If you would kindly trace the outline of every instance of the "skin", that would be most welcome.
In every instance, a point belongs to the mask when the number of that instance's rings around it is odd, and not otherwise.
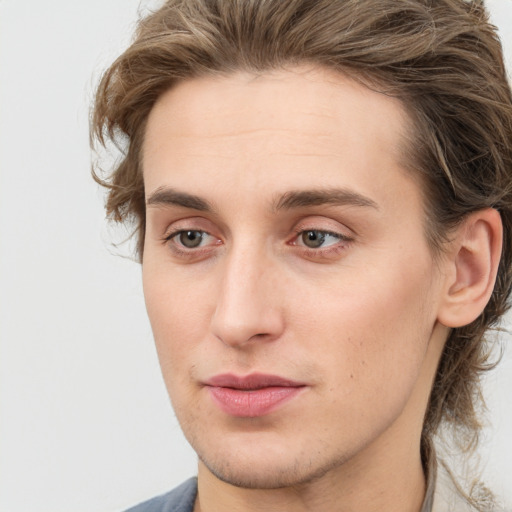
[[[446,293],[455,274],[452,257],[434,260],[424,234],[424,213],[420,187],[403,164],[402,138],[409,122],[400,102],[370,90],[344,76],[320,69],[299,67],[255,76],[247,73],[187,80],[162,95],[149,115],[144,146],[143,168],[147,202],[147,228],[143,261],[144,294],[165,382],[182,429],[199,457],[199,491],[196,511],[304,510],[341,511],[420,511],[426,487],[420,456],[420,433],[433,378],[449,328],[438,320],[446,310]],[[257,418],[238,418],[221,411],[205,388],[204,381],[220,373],[247,375],[256,372],[278,375],[306,385],[298,395],[271,413]],[[291,194],[313,190],[321,198],[313,203],[284,204]],[[306,247],[308,230],[326,237],[319,247]],[[197,231],[198,247],[186,248],[182,231]]]

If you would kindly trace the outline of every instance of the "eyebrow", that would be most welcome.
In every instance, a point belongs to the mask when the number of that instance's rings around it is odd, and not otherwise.
[[[367,197],[349,189],[341,189],[337,188],[324,190],[324,189],[300,191],[291,191],[284,194],[277,199],[274,208],[276,211],[307,207],[324,205],[370,207],[378,210],[379,208],[376,202]]]
[[[352,190],[335,188],[337,189],[328,189],[289,191],[277,197],[273,204],[273,211],[287,210],[324,205],[369,207],[379,210],[377,203],[371,199]],[[159,187],[149,196],[146,202],[146,206],[177,206],[209,213],[213,213],[215,208],[206,200],[198,196],[166,187]]]
[[[198,196],[178,191],[174,189],[165,187],[160,187],[151,193],[146,201],[146,206],[179,206],[200,211],[212,213],[214,210],[211,204],[207,201]]]

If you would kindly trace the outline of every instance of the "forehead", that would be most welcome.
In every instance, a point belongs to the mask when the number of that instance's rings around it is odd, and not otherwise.
[[[373,189],[385,187],[392,193],[398,173],[409,180],[402,164],[403,146],[409,123],[408,117],[400,101],[371,90],[345,75],[321,68],[296,67],[291,69],[255,74],[241,72],[224,76],[210,76],[183,81],[162,95],[149,115],[143,149],[143,170],[147,194],[162,186],[193,187],[200,193],[210,194],[219,188],[219,181],[242,194],[259,190],[286,193],[288,189],[354,186],[371,195]],[[258,187],[262,181],[267,187]]]
[[[149,116],[146,135],[150,140],[163,127],[168,134],[182,137],[208,135],[243,135],[247,132],[259,129],[271,129],[280,130],[294,128],[304,129],[306,135],[313,132],[323,136],[335,135],[338,128],[353,127],[352,133],[357,136],[357,128],[363,126],[370,138],[378,134],[376,141],[395,146],[407,120],[405,109],[399,100],[374,91],[347,76],[325,68],[296,67],[257,74],[242,72],[227,75],[201,77],[180,82],[160,96]],[[295,136],[300,136],[300,130],[296,130]],[[347,143],[354,142],[345,138]]]

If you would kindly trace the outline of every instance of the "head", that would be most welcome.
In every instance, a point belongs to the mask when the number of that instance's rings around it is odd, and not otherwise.
[[[295,175],[285,171],[298,168],[279,161],[280,171],[273,175],[256,170],[238,175],[220,162],[229,162],[236,146],[208,146],[208,132],[221,136],[223,129],[250,100],[256,107],[240,117],[240,129],[248,130],[276,115],[275,122],[307,126],[299,110],[295,122],[286,94],[328,117],[331,106],[338,122],[346,116],[355,123],[349,131],[364,138],[365,127],[355,122],[361,117],[374,126],[381,149],[388,146],[395,170],[389,178],[367,176],[353,148],[337,156],[342,186],[354,178],[342,163],[354,156],[353,168],[359,169],[360,189],[391,187],[392,196],[405,198],[399,205],[389,194],[379,199],[393,209],[395,222],[410,214],[411,224],[400,231],[403,244],[414,239],[414,249],[365,263],[366,275],[352,281],[345,276],[345,296],[324,275],[305,273],[310,277],[300,282],[269,261],[267,275],[253,275],[253,283],[286,281],[279,300],[290,290],[302,298],[317,284],[325,296],[288,302],[297,315],[290,318],[291,334],[284,334],[283,315],[259,311],[269,322],[250,333],[227,332],[230,287],[244,288],[226,269],[221,281],[209,280],[202,263],[193,270],[204,274],[202,296],[219,295],[215,308],[208,303],[213,337],[224,342],[220,360],[251,368],[253,351],[227,340],[248,335],[264,338],[266,357],[273,358],[271,340],[279,338],[293,351],[293,339],[300,338],[299,320],[320,304],[332,329],[327,331],[313,319],[300,325],[308,332],[322,331],[330,351],[339,343],[334,334],[346,328],[349,337],[343,341],[352,361],[342,368],[349,380],[337,383],[349,390],[352,377],[368,396],[379,383],[358,379],[356,365],[388,361],[375,343],[357,350],[356,344],[377,339],[380,328],[391,341],[395,326],[400,326],[398,339],[416,348],[395,361],[396,369],[409,368],[393,385],[410,391],[392,403],[398,411],[414,391],[413,379],[423,379],[421,362],[429,349],[421,340],[439,340],[439,358],[432,356],[434,371],[421,430],[422,449],[427,452],[432,437],[443,420],[471,436],[478,431],[477,399],[479,374],[485,367],[488,350],[484,336],[506,310],[511,281],[512,229],[512,100],[504,69],[500,44],[481,3],[455,0],[262,1],[174,0],[140,22],[134,42],[104,75],[98,90],[93,119],[93,135],[103,144],[108,137],[121,142],[126,153],[108,178],[96,178],[108,188],[107,211],[114,220],[135,223],[139,255],[149,281],[161,280],[153,269],[165,264],[147,244],[154,239],[150,197],[158,207],[158,169],[174,167],[178,192],[187,192],[188,208],[200,212],[203,224],[183,225],[181,230],[210,233],[205,243],[212,261],[228,246],[229,233],[236,233],[233,222],[243,211],[260,229],[270,213],[257,209],[274,198],[273,211],[296,212],[301,199],[287,193],[299,190],[319,191],[318,182],[331,191],[337,189],[335,167],[311,166]],[[448,319],[432,333],[435,318],[429,316],[443,286],[444,264],[462,227],[480,212],[498,212],[503,230],[503,247],[496,280],[479,310],[462,321]],[[151,318],[163,315],[154,304],[166,304],[170,317],[183,315],[190,326],[202,321],[188,311],[195,308],[178,289],[187,282],[179,272],[168,283],[167,291],[145,284],[150,318],[163,346],[166,329],[174,328]],[[199,150],[188,141],[203,141],[203,151],[217,154],[209,173],[202,174],[182,164]],[[306,223],[301,228],[315,238],[319,231],[336,233],[325,244],[349,243],[358,231],[343,233],[331,218],[331,225]],[[355,137],[354,143],[367,162],[379,163],[384,156]],[[363,226],[372,209],[373,196],[351,199],[367,205],[348,205],[354,210],[371,210],[353,224]],[[389,273],[383,282],[371,269],[389,269],[393,262],[411,271]],[[265,145],[253,139],[246,149],[241,140],[236,143],[250,154],[258,149],[265,163]],[[348,137],[347,124],[323,125],[328,133]],[[164,372],[179,373],[160,346],[159,351]],[[319,373],[313,363],[298,377],[314,382]],[[364,329],[364,309],[383,321]],[[231,259],[231,268],[253,261],[254,253],[237,262],[243,251]],[[362,300],[359,290],[373,287],[375,303]],[[222,368],[199,365],[199,380]],[[222,200],[230,190],[237,193],[230,200],[233,210],[223,209]],[[247,203],[248,186],[260,200],[260,206]],[[359,116],[370,108],[379,113],[377,127],[372,116]],[[173,152],[161,155],[165,141],[174,141]],[[404,279],[410,284],[394,290],[392,283]],[[302,242],[284,237],[293,250]],[[293,377],[293,360],[282,362]],[[301,142],[312,145],[314,127],[308,126],[311,138]],[[172,334],[179,339],[188,336],[185,329]],[[329,105],[319,100],[324,94],[333,100]],[[293,224],[289,217],[278,217],[278,222]],[[341,402],[339,388],[330,398]],[[330,354],[318,367],[329,367]],[[382,308],[396,299],[396,309]],[[353,293],[350,305],[345,302],[346,293]],[[184,215],[174,210],[174,221]],[[255,239],[264,231],[253,231]],[[267,253],[257,256],[264,262]],[[309,360],[305,349],[302,361]],[[391,378],[383,371],[381,379]]]

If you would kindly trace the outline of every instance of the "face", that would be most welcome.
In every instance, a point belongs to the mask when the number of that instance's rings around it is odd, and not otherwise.
[[[418,436],[437,358],[430,355],[442,281],[424,236],[424,217],[420,188],[402,165],[401,140],[408,123],[400,102],[371,91],[343,76],[320,69],[295,68],[256,76],[240,73],[225,77],[193,79],[182,83],[160,97],[149,117],[144,147],[143,166],[147,205],[147,226],[143,264],[144,291],[164,379],[183,431],[209,471],[223,480],[246,487],[276,487],[310,481],[387,447],[390,436],[400,440]]]

